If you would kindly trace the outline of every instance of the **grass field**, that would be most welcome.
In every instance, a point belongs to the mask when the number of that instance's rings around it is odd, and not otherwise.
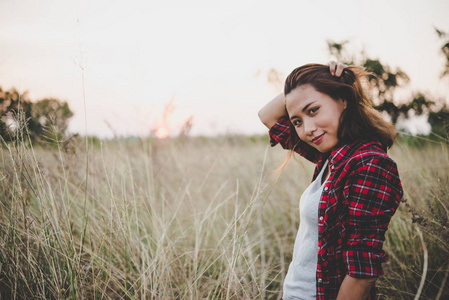
[[[280,291],[292,254],[295,235],[299,222],[298,199],[311,180],[313,165],[303,160],[292,160],[275,182],[270,175],[282,162],[286,153],[280,148],[269,148],[267,137],[223,137],[155,140],[119,140],[90,143],[87,150],[83,140],[73,140],[56,148],[29,147],[26,142],[2,146],[0,165],[0,287],[2,299],[275,299],[281,299]],[[406,200],[392,220],[387,235],[385,247],[390,259],[384,265],[385,275],[377,281],[381,299],[432,299],[449,299],[449,247],[449,149],[447,144],[427,143],[413,147],[398,142],[389,153],[398,165],[405,192]]]

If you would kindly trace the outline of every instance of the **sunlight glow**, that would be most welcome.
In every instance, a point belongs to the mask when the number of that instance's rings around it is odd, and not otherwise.
[[[169,132],[167,128],[163,127],[161,127],[157,129],[156,133],[156,137],[160,139],[163,139],[168,137],[169,136]]]

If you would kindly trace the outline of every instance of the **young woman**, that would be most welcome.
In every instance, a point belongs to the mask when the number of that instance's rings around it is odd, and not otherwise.
[[[270,142],[272,146],[279,143],[284,148],[297,153],[316,164],[313,181],[300,198],[300,224],[295,243],[293,257],[284,284],[284,300],[293,299],[376,299],[375,281],[383,272],[381,264],[387,257],[382,248],[389,222],[400,202],[403,192],[396,165],[385,152],[393,144],[396,135],[393,125],[383,120],[379,113],[374,110],[363,89],[361,82],[367,74],[362,68],[331,62],[329,66],[317,64],[308,64],[295,69],[286,79],[283,93],[264,106],[259,113],[260,120],[269,128]]]

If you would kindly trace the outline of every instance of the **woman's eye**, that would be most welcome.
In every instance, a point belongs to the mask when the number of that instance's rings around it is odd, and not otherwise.
[[[303,123],[299,120],[295,120],[291,123],[295,126],[299,126]]]
[[[313,114],[317,112],[319,108],[317,107],[313,108],[312,107],[309,111],[310,114]]]

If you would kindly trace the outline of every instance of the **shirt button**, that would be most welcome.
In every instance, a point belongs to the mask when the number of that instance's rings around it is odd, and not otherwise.
[[[321,283],[322,282],[322,278],[318,278],[318,282]]]
[[[327,185],[325,188],[324,186],[324,190],[327,191],[328,189]]]
[[[321,221],[324,219],[323,216],[320,216],[319,219]]]

